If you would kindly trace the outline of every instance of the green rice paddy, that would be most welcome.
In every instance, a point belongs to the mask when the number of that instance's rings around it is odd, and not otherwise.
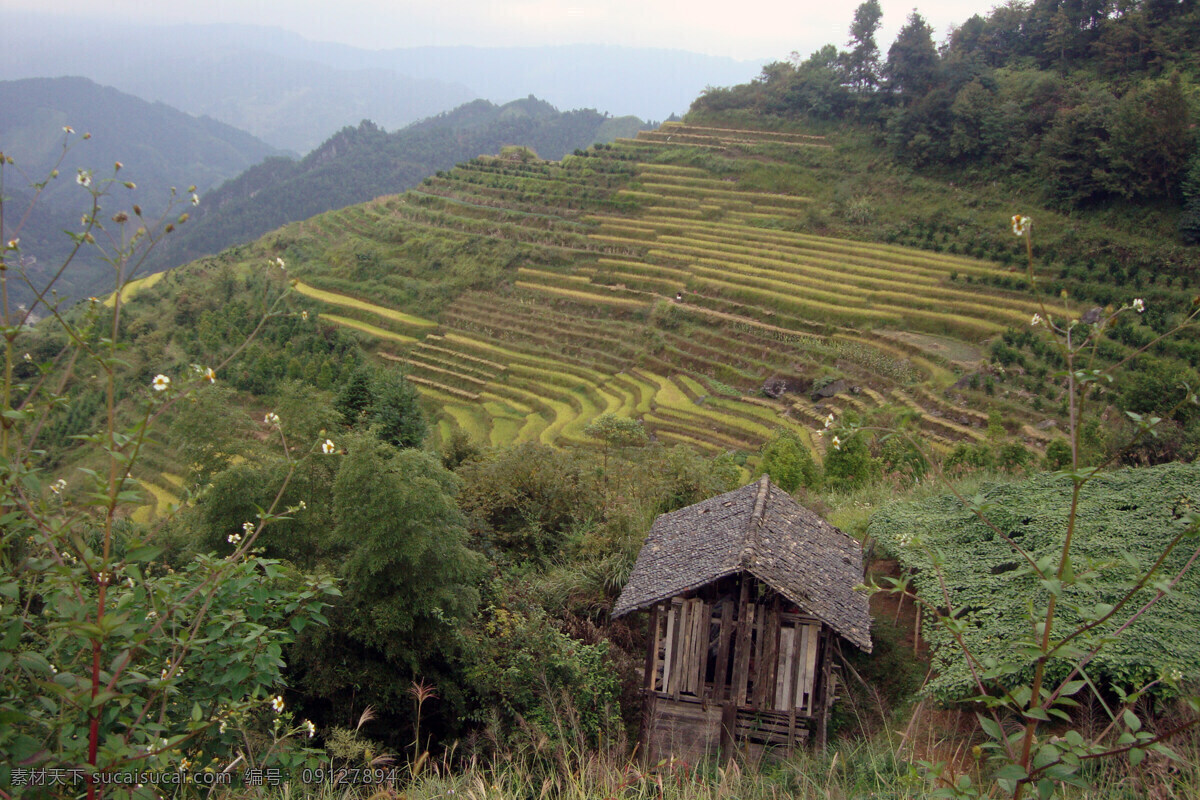
[[[987,261],[884,244],[843,240],[802,231],[797,223],[815,203],[811,197],[755,190],[735,172],[704,169],[705,158],[728,164],[745,148],[762,156],[830,146],[821,136],[672,124],[556,164],[482,157],[427,181],[419,190],[323,216],[300,225],[301,234],[346,254],[339,268],[317,258],[297,265],[297,291],[336,310],[321,317],[376,338],[388,350],[378,356],[406,372],[423,397],[441,441],[460,429],[482,446],[536,441],[552,445],[597,446],[584,431],[604,412],[642,420],[653,438],[714,453],[730,450],[754,451],[783,427],[800,435],[819,456],[820,440],[811,435],[831,410],[869,415],[879,409],[909,408],[931,440],[942,446],[982,439],[987,415],[957,406],[940,392],[956,380],[943,353],[981,353],[980,344],[1009,326],[1024,324],[1036,307],[1025,293],[963,286],[958,276],[1022,285],[1021,277]],[[420,266],[392,269],[387,259],[406,238],[428,239],[431,235],[472,256],[508,247],[500,277],[480,279],[430,312],[404,271],[428,269],[434,257]],[[816,404],[798,393],[775,401],[759,394],[762,382],[775,375],[814,377],[832,371],[844,375],[857,389]],[[376,280],[396,293],[354,292],[353,263],[385,254]],[[461,270],[454,256],[437,256],[439,269]],[[1046,437],[1026,436],[1035,446]]]

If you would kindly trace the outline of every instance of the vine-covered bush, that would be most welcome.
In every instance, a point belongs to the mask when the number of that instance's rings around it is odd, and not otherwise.
[[[944,606],[942,587],[927,548],[910,546],[918,533],[927,546],[952,554],[940,567],[952,605],[967,623],[965,636],[974,653],[999,658],[1029,627],[1026,610],[1031,596],[1040,604],[1049,598],[1010,546],[956,498],[948,495],[935,500],[891,505],[873,516],[868,533],[896,555],[905,566],[917,571],[916,592],[933,607]],[[1129,469],[1098,475],[1082,491],[1073,557],[1080,580],[1063,589],[1060,625],[1068,631],[1106,604],[1115,604],[1130,581],[1150,566],[1177,533],[1180,513],[1200,505],[1200,464],[1173,464],[1149,468]],[[1200,610],[1193,599],[1200,595],[1200,572],[1187,571],[1172,591],[1103,650],[1088,667],[1088,676],[1110,686],[1136,688],[1171,670],[1181,671],[1187,679],[1200,679]],[[1060,474],[1042,474],[1028,481],[992,487],[982,493],[991,521],[1037,559],[1058,551],[1069,511],[1072,482]],[[928,689],[943,699],[964,699],[976,689],[959,646],[942,626],[927,627],[938,674]],[[1195,551],[1195,545],[1175,550],[1160,569],[1161,580],[1177,575]],[[1152,598],[1157,588],[1152,584],[1141,591],[1138,606]],[[1094,630],[1092,637],[1111,635],[1115,624]],[[1083,578],[1093,565],[1108,566],[1101,574]],[[1057,667],[1064,678],[1071,662],[1059,661]],[[1012,679],[1029,680],[1027,674]]]

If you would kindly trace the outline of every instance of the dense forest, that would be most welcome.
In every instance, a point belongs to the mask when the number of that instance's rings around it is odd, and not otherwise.
[[[1117,203],[1177,216],[1179,234],[1186,243],[1200,243],[1200,163],[1194,132],[1198,104],[1196,51],[1200,44],[1200,6],[1190,0],[1107,2],[1103,0],[1040,0],[997,6],[986,18],[976,15],[957,27],[939,47],[929,26],[915,10],[884,55],[874,38],[882,16],[879,2],[864,2],[856,11],[846,51],[830,44],[803,59],[772,63],[753,84],[707,91],[692,107],[698,112],[743,109],[774,117],[860,123],[876,131],[892,158],[901,163],[968,183],[1000,181],[1064,209],[1082,209]]]

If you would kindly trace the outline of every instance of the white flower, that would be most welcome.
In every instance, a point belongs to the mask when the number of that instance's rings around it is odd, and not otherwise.
[[[307,507],[306,503],[304,500],[300,500],[302,501],[299,501],[298,508],[301,510],[305,510]]]
[[[307,734],[308,738],[313,738],[316,731],[315,725],[310,720],[306,720],[300,725],[300,729],[304,730]]]
[[[80,169],[77,174],[76,181],[79,185],[86,187],[90,187],[92,180],[90,173]]]
[[[245,534],[248,535],[253,533],[255,529],[254,523],[249,521],[244,522],[242,527]]]
[[[155,610],[151,610],[147,612],[147,619],[157,619],[158,615]]]
[[[198,206],[200,201],[198,196],[194,191],[191,195],[191,202],[193,206]]]
[[[302,320],[307,321],[309,316],[309,312],[307,310],[303,310],[301,314]]]
[[[73,128],[71,126],[67,125],[62,128],[65,134],[72,134],[75,132]]]
[[[274,412],[268,412],[264,417],[264,424],[273,425],[280,425],[280,419],[278,415]]]
[[[275,266],[277,266],[281,269],[286,269],[285,261],[280,257],[276,257],[273,262]]]
[[[169,377],[163,374],[159,374],[153,379],[152,386],[153,390],[159,392],[166,390],[169,388],[171,381]]]
[[[832,444],[835,450],[840,450],[841,441],[839,437],[835,435],[832,440]]]
[[[1017,214],[1013,216],[1011,220],[1013,233],[1018,236],[1023,236],[1029,229],[1032,223],[1031,218]]]
[[[127,585],[131,590],[136,588],[135,582],[133,578],[129,577],[126,582]]]
[[[215,371],[210,367],[205,367],[202,375],[203,379],[210,383],[210,384],[215,383],[216,379]]]
[[[28,363],[32,362],[32,358],[30,354],[29,353],[25,353],[23,357],[23,360]]]
[[[1145,304],[1142,298],[1133,299],[1132,306],[1139,314],[1144,312],[1145,308]]]
[[[192,765],[190,761],[186,757],[180,760],[178,767],[178,771],[183,772],[188,771]]]
[[[227,721],[223,719],[219,725],[219,733],[225,733],[227,729]]]
[[[1043,321],[1043,319],[1039,313],[1035,313],[1032,317],[1030,323],[1031,326],[1036,326],[1040,325]]]
[[[66,481],[60,478],[51,484],[50,488],[53,493],[57,495],[61,494],[65,489],[67,485]]]
[[[237,545],[241,542],[242,538],[242,534],[234,533],[227,536],[227,540],[230,544]]]
[[[7,243],[7,248],[13,250],[18,249],[20,237],[11,239]]]
[[[336,451],[336,445],[330,439],[326,439],[322,445],[322,452],[327,455],[334,454]]]
[[[824,424],[825,429],[829,429],[833,425],[835,421],[835,417],[833,413],[830,413],[826,418]]]
[[[283,698],[278,695],[276,695],[271,698],[270,703],[272,708],[277,714],[283,712],[285,706]]]

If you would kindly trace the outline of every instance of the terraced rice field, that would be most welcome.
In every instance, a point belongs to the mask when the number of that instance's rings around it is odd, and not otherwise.
[[[178,493],[182,489],[183,479],[178,475],[167,472],[157,474],[154,482],[144,479],[139,481],[139,488],[148,503],[134,510],[132,517],[135,522],[149,524],[170,514],[172,507],[177,506],[181,500]]]
[[[812,199],[747,189],[736,181],[738,160],[828,148],[823,138],[801,134],[674,125],[555,163],[483,157],[431,179],[416,191],[325,215],[302,224],[301,234],[373,253],[389,253],[408,236],[436,232],[439,240],[464,249],[508,247],[515,255],[496,285],[474,285],[436,312],[362,292],[317,260],[296,265],[297,291],[327,306],[320,318],[374,338],[379,357],[405,371],[426,400],[443,440],[459,428],[479,442],[496,446],[529,441],[589,447],[586,426],[603,412],[642,419],[653,437],[711,452],[755,450],[781,428],[791,429],[819,452],[819,440],[809,434],[831,413],[911,412],[924,436],[942,448],[983,438],[987,414],[956,405],[942,393],[955,379],[943,343],[961,342],[965,353],[1009,327],[1024,324],[1038,307],[1021,291],[965,290],[953,277],[1020,279],[992,263],[896,246],[828,238],[796,230]],[[759,393],[765,379],[780,377],[799,387],[833,369],[853,388],[816,404],[798,389],[777,400]],[[410,279],[384,271],[378,281],[416,297]],[[702,151],[726,170],[671,163]],[[1044,445],[1046,436],[1029,427],[1026,441]]]
[[[159,272],[129,281],[123,288],[121,292],[122,302],[127,302],[139,292],[153,286],[165,276],[167,272]],[[104,305],[110,307],[114,306],[115,302],[115,292],[104,299]]]

